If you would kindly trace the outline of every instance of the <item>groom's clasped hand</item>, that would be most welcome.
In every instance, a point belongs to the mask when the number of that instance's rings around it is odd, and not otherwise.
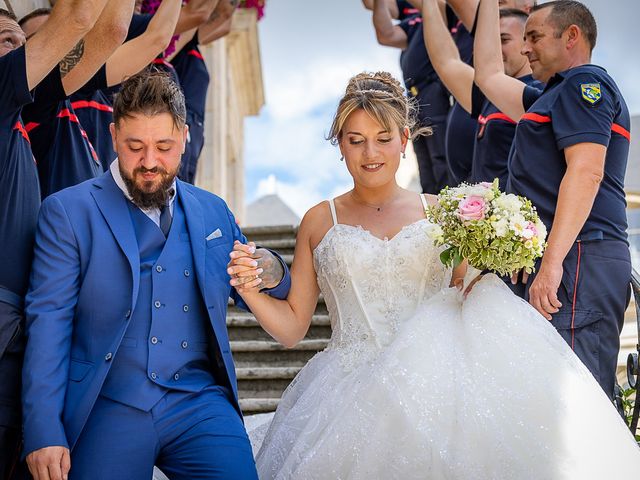
[[[233,249],[229,254],[230,260],[227,266],[227,273],[231,276],[230,285],[234,287],[240,293],[246,293],[255,289],[272,288],[277,285],[279,281],[282,277],[283,269],[282,265],[268,249],[257,248],[254,242],[249,242],[245,244],[235,240]]]

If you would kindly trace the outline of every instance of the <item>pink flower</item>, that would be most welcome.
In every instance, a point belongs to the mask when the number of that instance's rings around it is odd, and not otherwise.
[[[458,204],[458,216],[463,220],[480,220],[485,218],[485,210],[486,204],[484,198],[477,196],[471,196],[464,199]]]
[[[522,237],[528,240],[538,235],[538,231],[535,224],[533,222],[529,221],[525,226],[523,231],[522,233]]]

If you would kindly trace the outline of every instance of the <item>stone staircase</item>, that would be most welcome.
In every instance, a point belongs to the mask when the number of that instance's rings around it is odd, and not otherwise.
[[[253,315],[230,304],[227,315],[227,324],[232,352],[235,361],[241,409],[246,415],[274,411],[285,388],[314,354],[326,347],[331,333],[329,320],[322,296],[319,301],[307,336],[296,347],[289,349],[283,347],[270,337],[258,324]],[[263,247],[277,251],[290,267],[295,245],[296,228],[291,226],[270,226],[264,227],[243,228],[243,233],[252,241]]]

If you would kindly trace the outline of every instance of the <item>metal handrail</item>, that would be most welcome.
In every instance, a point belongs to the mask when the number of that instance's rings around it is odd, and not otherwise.
[[[635,304],[638,339],[636,346],[636,351],[629,354],[627,360],[627,378],[629,387],[636,391],[634,406],[631,421],[629,427],[633,435],[635,435],[638,427],[638,423],[640,415],[640,396],[638,393],[640,389],[640,370],[639,366],[640,346],[640,274],[633,268],[632,273],[631,285],[633,292]]]

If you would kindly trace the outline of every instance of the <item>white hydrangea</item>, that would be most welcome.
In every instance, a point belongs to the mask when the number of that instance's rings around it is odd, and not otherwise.
[[[497,237],[504,237],[507,235],[509,228],[509,223],[507,219],[503,217],[498,220],[492,222],[491,224],[494,229],[495,233]]]
[[[516,195],[512,194],[505,194],[500,196],[494,200],[494,204],[499,208],[505,210],[509,212],[519,212],[523,205]]]
[[[431,239],[431,240],[435,242],[442,243],[444,240],[444,232],[441,226],[439,225],[433,225],[433,227],[429,230],[428,235]]]

